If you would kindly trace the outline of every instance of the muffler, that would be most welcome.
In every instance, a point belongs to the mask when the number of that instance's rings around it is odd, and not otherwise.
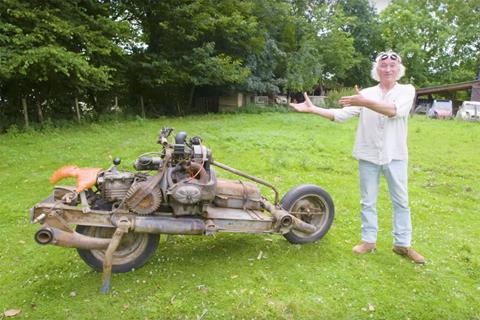
[[[203,219],[193,218],[187,218],[181,217],[177,218],[173,217],[145,216],[135,216],[132,221],[132,231],[142,233],[167,234],[201,235],[205,233],[206,228]],[[112,219],[112,223],[114,226],[118,226],[119,219],[114,216]]]
[[[63,247],[75,248],[84,249],[106,249],[112,239],[90,237],[81,234],[74,231],[70,232],[64,231],[47,225],[43,225],[41,229],[37,231],[34,237],[36,242],[42,245],[51,244]]]

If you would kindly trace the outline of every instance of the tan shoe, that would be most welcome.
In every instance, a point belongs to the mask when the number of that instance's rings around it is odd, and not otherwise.
[[[375,251],[376,249],[376,244],[374,243],[370,243],[363,241],[362,241],[352,249],[353,252],[359,254],[363,254]]]
[[[412,261],[418,264],[425,264],[426,262],[425,258],[417,252],[417,251],[410,247],[406,247],[394,246],[393,251],[397,254],[402,256],[406,256],[408,258]]]

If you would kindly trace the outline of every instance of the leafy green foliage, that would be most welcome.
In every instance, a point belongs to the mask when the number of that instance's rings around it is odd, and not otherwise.
[[[214,55],[214,43],[210,42],[211,43],[206,43],[201,47],[192,49],[192,55],[184,57],[185,65],[187,69],[192,73],[188,75],[190,80],[195,86],[204,85],[221,85],[225,83],[235,83],[242,82],[249,74],[249,69],[242,67],[240,59],[234,60],[231,56],[221,53]]]
[[[93,94],[104,91],[116,85],[119,80],[117,71],[122,62],[124,52],[120,46],[130,39],[130,29],[128,23],[113,20],[110,15],[110,6],[92,0],[78,3],[51,1],[44,2],[7,0],[0,3],[0,54],[1,58],[0,69],[0,85],[2,89],[2,96],[13,105],[20,106],[19,99],[23,97],[40,108],[51,109],[50,115],[66,110],[64,102],[55,105],[54,100],[70,97],[70,106],[73,105],[73,97],[82,92],[89,92]],[[44,105],[47,100],[50,104]]]
[[[480,21],[478,17],[480,13],[480,5],[478,1],[472,0],[462,2],[454,1],[426,0],[418,1],[403,0],[395,2],[382,12],[381,19],[384,38],[388,46],[397,50],[405,57],[404,61],[407,68],[407,76],[409,80],[420,86],[468,81],[474,79],[480,62],[480,40],[478,36],[480,29]]]
[[[349,23],[344,25],[344,29],[352,36],[354,49],[353,58],[353,66],[347,70],[344,76],[340,78],[339,82],[346,86],[351,86],[358,85],[367,86],[373,84],[373,80],[370,78],[371,62],[375,57],[377,53],[385,49],[384,41],[381,35],[382,32],[378,17],[374,9],[367,0],[342,0],[338,2],[342,6],[345,16],[349,18]]]
[[[287,63],[287,72],[286,74],[287,88],[293,91],[303,91],[307,88],[311,88],[320,82],[322,67],[321,63],[318,58],[319,56],[319,52],[315,43],[314,39],[303,39],[300,44],[298,51],[292,53]]]
[[[331,90],[329,91],[327,97],[326,95],[325,102],[326,108],[340,108],[341,106],[339,103],[340,98],[344,96],[348,96],[356,94],[355,90],[352,88],[339,88],[341,89],[337,89]]]

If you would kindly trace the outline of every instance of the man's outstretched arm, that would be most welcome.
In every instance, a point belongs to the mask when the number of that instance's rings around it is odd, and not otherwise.
[[[311,101],[307,94],[305,93],[304,92],[305,101],[301,103],[290,103],[289,105],[297,111],[300,112],[311,113],[316,114],[330,120],[334,120],[334,114],[332,110],[319,107],[315,106]]]
[[[390,103],[386,102],[378,101],[364,97],[359,90],[355,85],[356,95],[349,96],[345,96],[340,99],[340,104],[345,107],[352,106],[362,106],[389,117],[394,117],[397,113],[397,109],[394,103]]]

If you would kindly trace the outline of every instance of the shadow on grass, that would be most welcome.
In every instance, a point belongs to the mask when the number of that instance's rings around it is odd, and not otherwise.
[[[282,274],[297,269],[299,264],[305,261],[306,256],[314,260],[316,268],[336,264],[335,260],[341,259],[342,255],[337,254],[338,247],[327,236],[319,242],[300,246],[291,244],[279,235],[221,234],[213,237],[177,236],[170,237],[166,242],[164,236],[156,252],[151,259],[145,266],[133,272],[113,275],[113,289],[118,288],[123,290],[130,286],[139,290],[144,280],[148,279],[149,283],[161,283],[165,287],[171,287],[194,277],[205,280],[214,277],[219,281],[228,281],[234,273],[249,275],[255,275],[258,270],[276,270]],[[45,247],[44,251],[50,251],[35,266],[25,272],[29,289],[34,295],[41,295],[46,299],[55,299],[67,295],[73,291],[89,293],[99,292],[102,274],[90,269],[80,258],[73,249],[63,253],[64,248]]]

